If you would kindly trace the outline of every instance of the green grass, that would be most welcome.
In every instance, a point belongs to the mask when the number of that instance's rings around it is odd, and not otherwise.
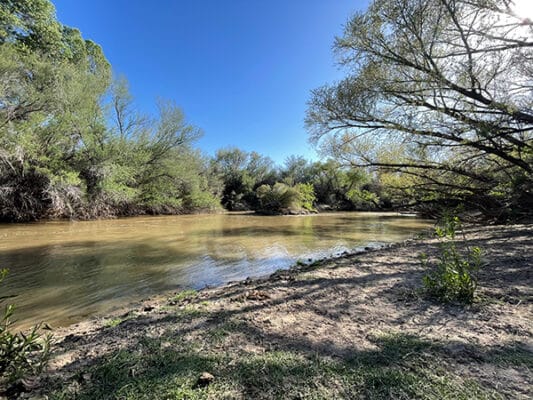
[[[173,302],[181,302],[185,300],[194,299],[198,294],[197,290],[189,289],[188,290],[184,290],[178,293],[170,299],[169,300]]]
[[[132,313],[129,313],[124,316],[116,317],[106,321],[104,324],[105,327],[110,328],[114,328],[126,321],[132,319],[136,317],[136,314]]]
[[[199,304],[188,304],[176,310],[175,315],[176,319],[181,322],[185,322],[190,321],[194,319],[201,318],[210,315],[208,311],[205,304],[201,303]]]
[[[497,349],[485,355],[485,361],[494,364],[508,367],[509,366],[521,366],[533,371],[533,353],[527,350],[524,345],[520,344],[516,344],[512,346],[505,349]]]
[[[229,352],[209,348],[211,342],[218,343],[221,338],[231,334],[232,326],[225,325],[216,330],[207,332],[204,340],[191,343],[178,336],[169,334],[160,339],[144,339],[132,349],[119,351],[87,370],[80,372],[80,376],[89,374],[90,378],[84,381],[76,393],[63,382],[48,394],[50,399],[122,399],[126,400],[157,399],[352,399],[360,398],[371,399],[444,399],[497,399],[501,397],[496,393],[456,374],[442,361],[443,353],[439,346],[405,335],[387,335],[374,338],[376,349],[362,352],[355,351],[351,356],[343,359],[334,359],[311,352],[282,349],[257,354],[235,349]],[[208,387],[196,387],[198,376],[205,371],[215,375],[215,380]]]

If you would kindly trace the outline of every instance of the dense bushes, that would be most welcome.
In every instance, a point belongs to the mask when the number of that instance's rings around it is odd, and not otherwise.
[[[315,199],[312,184],[298,184],[294,186],[290,186],[279,182],[272,186],[268,185],[263,185],[258,188],[256,192],[259,202],[258,210],[263,213],[286,214],[296,214],[314,211],[313,204]]]
[[[343,167],[340,163],[331,159],[324,162],[311,162],[300,156],[290,156],[282,167],[276,167],[270,159],[253,152],[249,153],[235,148],[219,150],[212,163],[212,173],[219,178],[223,185],[222,203],[227,209],[235,211],[246,210],[255,210],[265,213],[280,213],[287,212],[291,209],[295,212],[314,210],[317,205],[323,209],[340,210],[371,210],[388,208],[394,205],[377,177],[359,169]]]

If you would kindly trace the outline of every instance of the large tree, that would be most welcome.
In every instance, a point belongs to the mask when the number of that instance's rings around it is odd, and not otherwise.
[[[533,137],[533,22],[515,15],[509,0],[374,0],[365,13],[355,14],[348,22],[343,36],[336,39],[335,48],[349,75],[340,82],[314,90],[306,121],[313,139],[333,155],[349,164],[378,168],[390,174],[409,174],[410,178],[402,180],[402,185],[409,186],[417,201],[442,199],[474,203],[486,212],[500,212],[511,207],[526,209],[532,207]]]
[[[139,213],[174,213],[219,207],[216,183],[208,178],[208,161],[191,146],[201,134],[200,130],[189,123],[180,109],[172,102],[161,101],[157,118],[140,115],[135,108],[125,79],[120,78],[111,86],[111,68],[100,47],[92,41],[84,39],[77,29],[68,27],[57,21],[54,8],[50,0],[0,0],[0,220],[18,221],[52,217],[86,218]]]
[[[70,209],[81,200],[80,177],[72,164],[78,152],[104,140],[106,135],[105,122],[99,101],[109,85],[110,67],[99,45],[83,38],[78,30],[63,25],[57,21],[53,5],[47,0],[0,1],[0,218],[11,220],[38,218],[53,209]]]
[[[212,164],[213,173],[220,178],[224,186],[222,200],[222,204],[231,211],[247,210],[252,208],[257,205],[257,199],[254,191],[259,186],[265,184],[272,184],[276,182],[277,178],[273,162],[270,158],[263,156],[256,152],[248,152],[232,147],[218,150]]]

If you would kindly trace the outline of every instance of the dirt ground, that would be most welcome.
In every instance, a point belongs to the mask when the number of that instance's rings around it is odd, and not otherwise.
[[[509,226],[476,226],[465,229],[466,244],[482,248],[484,265],[480,273],[478,302],[468,306],[439,304],[420,295],[421,280],[424,273],[419,258],[422,252],[434,258],[438,250],[438,240],[433,238],[413,239],[384,248],[298,266],[288,271],[280,271],[265,279],[249,280],[185,295],[168,296],[147,300],[128,312],[80,323],[56,332],[55,352],[47,376],[35,385],[40,389],[59,379],[65,384],[69,382],[74,393],[85,377],[79,373],[120,349],[134,349],[143,338],[158,338],[172,331],[184,341],[204,343],[206,351],[260,354],[271,351],[288,350],[330,359],[341,359],[377,348],[375,336],[392,333],[415,337],[420,341],[429,342],[443,354],[443,365],[463,377],[495,390],[504,398],[533,398],[533,375],[531,369],[533,353],[533,225],[514,225]],[[497,362],[493,360],[510,360],[520,356],[521,362]],[[218,331],[221,338],[212,340]]]

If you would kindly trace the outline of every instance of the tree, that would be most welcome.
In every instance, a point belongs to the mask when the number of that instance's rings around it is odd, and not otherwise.
[[[273,186],[266,184],[262,185],[257,188],[256,192],[259,202],[258,209],[261,213],[272,214],[297,214],[306,213],[314,210],[313,204],[315,200],[313,186],[309,184],[300,183],[294,186],[290,186],[284,183],[277,182]]]
[[[314,163],[312,169],[311,180],[318,203],[331,207],[338,210],[366,210],[380,207],[377,186],[370,175],[365,172],[364,169],[344,166],[339,162],[329,158],[327,161]]]
[[[39,51],[43,50],[47,53],[58,54],[61,49],[61,33],[63,26],[55,19],[55,9],[52,3],[47,0],[3,0],[0,4],[0,44],[13,43],[18,48],[22,50],[33,51]]]
[[[222,204],[227,208],[234,211],[251,209],[258,205],[257,197],[255,191],[260,185],[267,184],[274,184],[277,177],[273,162],[270,158],[261,155],[255,152],[247,152],[237,148],[228,148],[218,150],[213,161],[213,171],[222,181],[224,185]]]
[[[217,181],[209,178],[206,159],[191,147],[201,134],[200,130],[188,122],[180,108],[170,101],[159,101],[159,115],[154,119],[136,112],[126,79],[120,78],[111,84],[111,68],[100,47],[92,41],[83,38],[79,30],[62,25],[56,18],[53,5],[47,0],[0,1],[0,220],[19,221],[51,217],[88,218],[145,213],[173,213],[215,208],[218,204]]]
[[[312,164],[302,156],[298,156],[292,155],[285,160],[284,167],[281,172],[281,176],[285,182],[291,185],[301,183],[308,183],[312,180],[313,169]]]
[[[35,219],[59,209],[65,210],[82,199],[79,189],[80,179],[73,165],[77,153],[89,143],[102,142],[105,129],[99,102],[108,85],[110,67],[100,47],[93,42],[83,39],[79,31],[62,25],[56,20],[54,6],[47,0],[4,1],[0,5],[0,219],[15,220]]]
[[[127,80],[124,76],[120,76],[111,84],[111,107],[112,118],[115,123],[118,134],[121,140],[124,140],[133,136],[141,130],[145,128],[149,120],[134,109],[134,100],[129,90],[129,84]]]
[[[411,174],[416,201],[456,200],[480,207],[486,214],[512,207],[528,210],[532,205],[532,163],[533,101],[531,61],[533,57],[533,22],[514,17],[508,0],[374,0],[365,13],[359,13],[349,20],[343,36],[336,39],[335,48],[341,57],[340,62],[351,71],[343,81],[314,90],[306,119],[313,141],[347,164],[375,168],[391,173]]]

